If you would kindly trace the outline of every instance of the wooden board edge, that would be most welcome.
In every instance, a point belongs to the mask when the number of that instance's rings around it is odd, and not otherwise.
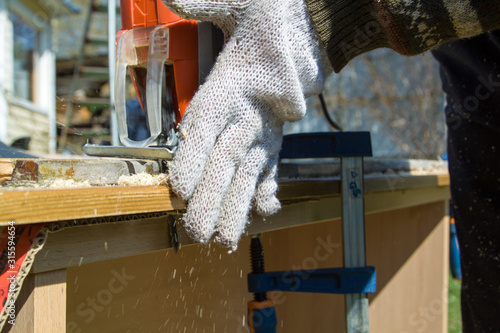
[[[13,161],[9,159],[0,159],[0,184],[4,183],[6,181],[10,180],[14,169]]]
[[[166,186],[156,185],[158,186],[129,186],[101,187],[66,189],[36,190],[0,192],[0,226],[4,226],[10,221],[15,221],[17,225],[26,224],[62,221],[66,220],[146,213],[162,211],[172,211],[184,209],[185,203],[179,198]]]

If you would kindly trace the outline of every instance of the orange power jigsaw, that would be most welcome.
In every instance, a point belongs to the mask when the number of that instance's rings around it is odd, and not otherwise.
[[[101,156],[171,159],[177,145],[177,138],[175,132],[176,125],[180,122],[191,99],[199,86],[209,72],[223,44],[223,36],[219,29],[210,23],[183,19],[169,10],[161,0],[120,0],[122,30],[116,34],[115,104],[120,141],[124,146],[109,146],[85,145],[84,150],[88,155]],[[126,96],[127,76],[130,76],[142,108],[146,116],[150,137],[139,141],[129,138],[127,124]]]

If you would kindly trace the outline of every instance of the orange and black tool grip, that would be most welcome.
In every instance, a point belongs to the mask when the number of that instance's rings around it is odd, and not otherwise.
[[[270,300],[267,300],[259,302],[257,301],[252,301],[248,302],[248,323],[251,333],[276,333],[277,321],[276,313],[275,311],[274,302]]]
[[[164,24],[174,23],[183,20],[182,18],[170,11],[162,1],[163,0],[120,0],[120,5],[122,29],[126,29],[126,30],[134,28],[154,26]]]

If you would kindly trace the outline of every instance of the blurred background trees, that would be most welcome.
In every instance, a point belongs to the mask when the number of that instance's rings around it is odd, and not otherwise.
[[[380,49],[357,57],[338,74],[332,74],[327,80],[324,93],[326,104],[331,115],[344,130],[357,131],[362,130],[371,131],[374,152],[376,156],[424,159],[438,159],[445,151],[444,96],[442,90],[437,63],[430,53],[412,57],[405,57],[387,49]],[[313,97],[308,100],[308,114],[305,120],[286,126],[285,133],[298,132],[326,131],[331,129],[324,118],[318,98]]]

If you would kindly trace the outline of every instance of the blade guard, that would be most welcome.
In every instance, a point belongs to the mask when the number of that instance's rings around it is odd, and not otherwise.
[[[174,109],[174,115],[170,115],[172,123],[180,123],[186,109],[198,86],[198,43],[197,22],[183,19],[173,13],[159,0],[121,0],[122,29],[116,36],[117,48],[115,83],[116,107],[120,140],[125,146],[134,147],[145,147],[151,145],[165,130],[165,119],[162,108],[162,88],[164,84],[168,84],[172,95],[172,101]],[[137,141],[129,139],[128,134],[126,114],[126,80],[127,70],[129,71],[141,105],[146,114],[151,136],[145,140]],[[165,72],[166,64],[173,73],[173,80],[165,83]]]

